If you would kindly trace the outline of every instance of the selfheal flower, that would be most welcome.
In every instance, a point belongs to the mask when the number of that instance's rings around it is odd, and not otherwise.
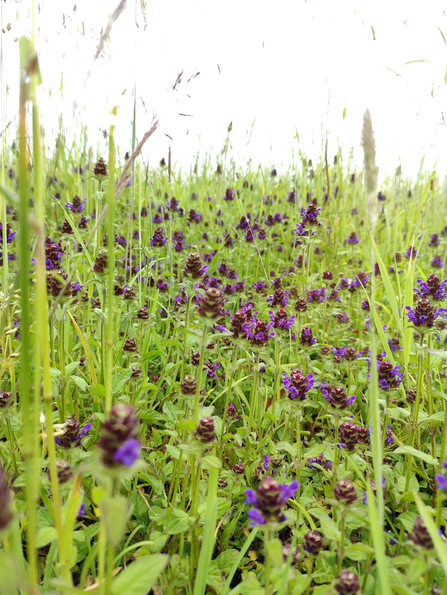
[[[270,332],[273,326],[272,322],[268,323],[262,320],[257,317],[253,317],[250,322],[247,322],[242,325],[242,329],[245,333],[251,345],[258,347],[263,347],[267,344],[269,340],[275,336],[274,332]]]
[[[429,299],[423,298],[419,299],[414,309],[409,306],[406,306],[408,319],[417,327],[426,327],[431,328],[436,318],[447,313],[447,309],[441,308],[436,309],[432,304]]]
[[[8,244],[12,243],[12,242],[16,236],[16,232],[15,231],[11,231],[11,227],[9,223],[7,223],[6,226],[6,241]],[[0,221],[0,244],[3,244],[3,225]]]
[[[442,268],[444,267],[444,263],[441,257],[442,256],[437,255],[433,257],[434,258],[430,261],[430,265],[433,267],[438,268]]]
[[[72,202],[67,202],[65,203],[66,207],[70,209],[73,213],[79,213],[83,212],[84,208],[84,204],[86,203],[87,199],[87,198],[81,200],[79,196],[75,195],[72,200]]]
[[[306,398],[308,391],[312,389],[314,385],[313,375],[309,373],[306,377],[300,369],[296,368],[291,372],[290,376],[284,373],[282,381],[283,384],[288,391],[288,398],[292,400],[303,400]]]
[[[357,494],[354,486],[348,479],[344,479],[336,483],[334,490],[334,496],[336,500],[343,504],[348,505],[353,504],[357,498]]]
[[[446,495],[447,493],[447,478],[443,475],[437,472],[436,477],[437,485],[437,489],[443,491]]]
[[[428,245],[432,247],[432,246],[436,247],[440,244],[439,235],[435,233],[433,234],[431,234],[431,238],[429,242],[428,241]]]
[[[401,383],[404,374],[400,373],[401,367],[400,365],[393,366],[389,360],[377,360],[378,380],[379,385],[381,389],[386,391],[391,390],[397,389]]]
[[[252,526],[259,524],[276,523],[284,521],[285,517],[282,511],[283,507],[289,499],[294,497],[299,487],[299,483],[295,480],[289,485],[283,484],[281,485],[277,479],[267,476],[261,482],[256,492],[250,489],[245,489],[246,497],[245,502],[254,506],[248,513]]]
[[[306,534],[303,539],[303,547],[306,552],[313,555],[317,555],[323,546],[323,537],[318,530],[313,530]]]
[[[185,267],[183,271],[183,275],[194,279],[198,279],[202,277],[209,267],[207,265],[203,265],[199,255],[194,253],[186,257]]]
[[[139,422],[133,405],[122,403],[117,403],[111,409],[100,431],[100,438],[98,445],[102,454],[102,463],[107,467],[115,467],[118,465],[131,465],[136,460],[135,456],[137,452],[137,443],[139,449],[138,434],[138,428]]]
[[[10,499],[11,501],[10,491],[2,468],[0,468],[0,531],[6,528],[9,524],[13,517],[10,507]]]
[[[338,582],[335,587],[335,589],[339,595],[353,595],[357,594],[360,589],[359,578],[355,573],[348,570],[342,570],[337,577]]]
[[[420,279],[416,280],[419,285],[419,288],[412,290],[421,298],[431,298],[434,300],[442,300],[447,298],[447,279],[441,282],[438,276],[434,274],[430,274],[425,282]]]
[[[128,467],[132,466],[135,461],[140,458],[140,443],[137,439],[130,438],[121,446],[117,449],[114,455],[115,460],[119,463],[124,465]]]
[[[313,333],[311,328],[306,326],[302,329],[299,340],[300,344],[304,347],[309,347],[315,344],[317,341],[316,337],[313,336]]]
[[[311,203],[307,209],[305,208],[300,208],[300,214],[303,220],[303,224],[315,225],[319,225],[318,216],[321,212],[321,208],[317,208],[316,204]]]
[[[103,159],[104,158],[99,158],[94,167],[93,173],[97,180],[101,182],[103,180],[108,176],[107,168],[106,164]]]
[[[295,316],[288,317],[288,315],[285,309],[281,308],[276,313],[269,311],[270,320],[273,324],[273,328],[284,330],[289,330],[292,328]]]
[[[167,237],[164,237],[164,232],[162,228],[156,228],[153,236],[150,240],[151,245],[155,247],[161,247],[163,246],[167,243],[168,239]]]
[[[421,517],[417,516],[412,532],[409,535],[409,539],[419,546],[425,548],[429,549],[433,549],[433,542],[424,522]]]
[[[60,447],[69,448],[72,446],[81,446],[81,441],[88,433],[92,426],[90,423],[86,424],[81,428],[79,422],[74,415],[70,415],[64,424],[57,425],[56,428],[61,430],[60,435],[55,437],[55,441]]]
[[[198,423],[195,434],[196,439],[203,444],[209,444],[213,442],[216,438],[214,419],[211,417],[206,417],[201,419]]]
[[[414,259],[422,255],[420,255],[417,250],[414,246],[410,246],[408,249],[403,252],[403,256],[408,259],[411,257]]]
[[[356,234],[355,232],[352,232],[345,241],[345,244],[357,244],[361,241],[360,240]]]
[[[331,406],[339,409],[343,409],[353,404],[356,398],[354,395],[350,397],[347,394],[345,390],[342,386],[331,386],[324,383],[319,387],[324,397],[328,402]]]

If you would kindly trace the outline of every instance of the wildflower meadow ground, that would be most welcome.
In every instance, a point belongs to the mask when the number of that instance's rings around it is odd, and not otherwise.
[[[397,171],[378,187],[371,117],[366,111],[363,128],[364,170],[355,172],[340,152],[329,162],[326,156],[314,164],[303,155],[298,167],[242,169],[233,161],[203,164],[186,173],[167,160],[151,168],[139,158],[135,144],[123,160],[117,156],[112,127],[108,135],[108,154],[98,155],[87,145],[66,146],[61,135],[52,154],[43,152],[36,108],[29,144],[26,138],[26,103],[36,104],[33,54],[23,65],[20,131],[13,145],[3,145],[1,173],[0,441],[0,594],[92,593],[120,595],[172,594],[383,594],[447,594],[447,405],[446,398],[447,282],[443,274],[447,254],[446,185],[433,170],[408,181]]]

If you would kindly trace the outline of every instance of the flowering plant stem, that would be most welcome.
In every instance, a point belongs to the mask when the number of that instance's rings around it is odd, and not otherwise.
[[[251,393],[249,417],[247,430],[244,463],[247,461],[249,453],[250,447],[250,435],[252,427],[253,419],[255,404],[255,399],[257,387],[258,371],[258,362],[256,362],[255,367],[253,384]]]
[[[229,406],[234,376],[236,369],[235,367],[237,359],[238,347],[236,344],[233,351],[233,358],[232,365],[230,373],[230,378],[225,401],[224,414],[223,412],[220,440],[221,445],[222,445],[225,428],[225,424]]]
[[[108,251],[107,263],[108,269],[107,304],[107,333],[106,337],[107,363],[105,367],[106,378],[105,379],[105,410],[106,416],[113,404],[112,391],[113,357],[113,342],[114,320],[112,315],[114,308],[114,279],[115,259],[114,240],[115,196],[115,155],[114,132],[114,126],[110,124],[109,137],[108,190],[107,196],[108,210],[108,243],[107,247]],[[114,107],[111,113],[115,117],[117,109]]]
[[[199,363],[197,384],[195,396],[194,409],[194,422],[196,426],[198,422],[200,397],[201,384],[203,367],[204,357],[206,346],[206,341],[208,330],[206,323],[203,328],[203,332],[202,336],[200,356]]]

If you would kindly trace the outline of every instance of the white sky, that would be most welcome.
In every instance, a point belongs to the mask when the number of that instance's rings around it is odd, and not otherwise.
[[[447,20],[445,2],[390,1],[334,0],[278,0],[274,3],[258,0],[176,0],[152,2],[148,0],[144,18],[139,0],[128,0],[126,9],[112,27],[111,35],[99,60],[92,62],[102,29],[120,0],[36,0],[36,41],[44,83],[40,91],[40,104],[48,142],[51,147],[61,114],[69,142],[85,123],[91,144],[102,142],[101,129],[109,128],[111,107],[118,104],[117,135],[122,154],[130,148],[134,83],[137,97],[137,135],[139,139],[150,126],[154,112],[162,125],[146,145],[145,156],[155,166],[171,145],[174,160],[188,168],[198,153],[220,152],[227,135],[227,127],[231,120],[234,127],[229,137],[237,164],[249,159],[277,169],[298,159],[297,129],[303,153],[315,160],[320,155],[323,140],[329,135],[329,156],[331,160],[340,144],[347,159],[351,145],[361,164],[360,139],[363,111],[370,108],[377,145],[377,158],[382,176],[402,163],[403,175],[414,175],[424,154],[427,168],[437,161],[438,172],[446,171],[447,131],[442,112],[447,110],[447,48],[440,31],[447,37]],[[6,114],[2,114],[2,126],[14,117],[18,108],[19,59],[17,37],[31,32],[31,1],[8,0],[1,3],[3,35],[3,76],[9,86]],[[173,92],[174,81],[183,69],[182,81]]]

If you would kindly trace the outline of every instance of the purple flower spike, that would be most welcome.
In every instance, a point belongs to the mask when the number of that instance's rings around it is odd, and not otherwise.
[[[447,479],[444,475],[437,473],[436,476],[437,485],[437,489],[443,491],[446,495],[447,493]]]
[[[132,466],[135,461],[140,458],[140,444],[138,440],[133,439],[129,439],[115,452],[114,457],[117,462],[122,464],[128,467]]]

